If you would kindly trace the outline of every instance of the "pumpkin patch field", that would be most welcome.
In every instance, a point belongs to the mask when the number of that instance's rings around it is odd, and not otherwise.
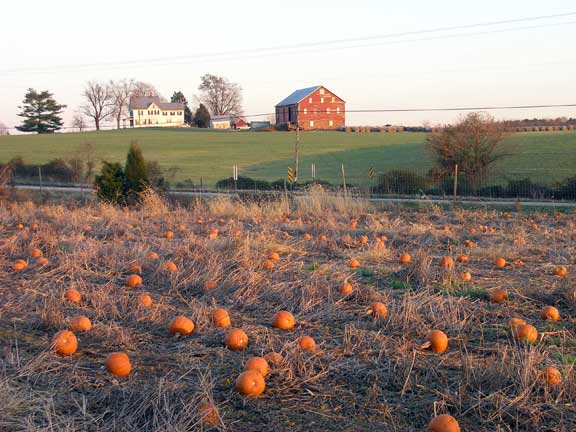
[[[3,203],[0,207],[0,431],[331,431],[575,431],[576,422],[576,213],[512,212],[460,208],[378,209],[366,202],[327,195],[318,188],[294,201],[246,202],[218,199],[199,201],[185,207],[167,204],[150,193],[140,207],[124,209],[100,204],[82,205]]]

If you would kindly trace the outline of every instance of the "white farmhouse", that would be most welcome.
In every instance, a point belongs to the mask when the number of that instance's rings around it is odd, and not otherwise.
[[[144,127],[180,127],[184,125],[184,104],[180,103],[172,103],[162,102],[159,97],[131,97],[129,102],[130,126],[135,128]]]

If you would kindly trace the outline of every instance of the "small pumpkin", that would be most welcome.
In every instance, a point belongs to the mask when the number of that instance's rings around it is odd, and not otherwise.
[[[509,296],[507,290],[499,288],[495,288],[497,289],[492,290],[490,294],[490,301],[498,304],[508,300]]]
[[[268,376],[269,370],[269,365],[266,359],[262,357],[251,357],[246,363],[244,367],[244,371],[254,370],[260,373],[264,377]]]
[[[206,281],[204,284],[204,289],[205,291],[209,291],[214,289],[217,287],[217,283],[214,281],[209,280],[211,281]]]
[[[225,344],[228,349],[237,351],[240,350],[244,350],[248,345],[249,341],[248,337],[244,331],[240,329],[231,329],[227,334],[225,338]]]
[[[444,268],[449,268],[453,267],[454,263],[453,259],[452,258],[448,256],[443,256],[440,262],[440,266]]]
[[[435,417],[429,422],[428,427],[428,432],[462,432],[457,421],[454,417],[446,414],[442,414]]]
[[[282,310],[284,311],[280,311],[274,316],[272,324],[273,327],[283,330],[289,330],[294,328],[296,321],[292,313]]]
[[[522,341],[530,343],[535,343],[538,338],[538,333],[537,329],[533,326],[529,324],[519,324],[514,328],[512,333],[514,337],[517,341]]]
[[[322,234],[319,236],[319,240],[322,241],[327,241],[327,236],[326,234]]]
[[[107,357],[105,364],[106,368],[108,372],[115,376],[120,377],[124,377],[129,375],[132,369],[131,363],[129,358],[127,354],[123,352],[111,352]]]
[[[165,238],[168,239],[173,239],[174,237],[174,233],[171,231],[167,231],[165,235]]]
[[[157,260],[159,259],[159,255],[155,252],[151,251],[153,252],[150,252],[148,256],[150,260]]]
[[[267,259],[269,260],[264,261],[263,265],[262,266],[264,270],[272,271],[275,267],[274,261]]]
[[[469,256],[465,254],[459,254],[457,257],[457,261],[460,263],[468,263],[469,261]]]
[[[464,246],[470,249],[475,247],[476,245],[476,243],[470,240],[466,240],[464,243]]]
[[[205,402],[198,408],[200,415],[202,423],[209,426],[215,426],[220,424],[220,417],[218,411],[216,407],[213,403],[209,402]]]
[[[351,284],[347,282],[346,282],[344,283],[343,283],[339,290],[341,295],[347,296],[353,293],[353,288]]]
[[[351,220],[349,226],[351,227],[349,228],[355,229],[357,226],[357,222],[358,224],[357,220]]]
[[[525,265],[525,264],[522,259],[518,258],[514,260],[513,263],[514,266],[521,267]]]
[[[215,327],[219,328],[223,328],[228,327],[231,325],[231,321],[228,312],[224,309],[219,308],[215,310],[212,316],[213,324],[214,322]]]
[[[79,332],[81,331],[86,332],[91,330],[92,326],[92,324],[89,318],[83,315],[79,315],[70,319],[70,325],[72,329],[73,330]]]
[[[306,352],[315,352],[317,346],[315,341],[312,337],[305,335],[306,336],[302,336],[299,340],[299,345],[302,350]]]
[[[243,395],[247,396],[256,397],[260,395],[264,392],[266,386],[264,378],[259,372],[252,370],[242,372],[237,378],[236,381],[236,387],[237,391]]]
[[[441,353],[445,352],[448,347],[448,338],[446,334],[440,330],[432,330],[427,337],[427,342],[424,347],[432,349],[434,352]]]
[[[21,271],[25,270],[28,266],[28,263],[25,261],[21,259],[19,259],[15,261],[12,266],[12,270],[17,271]]]
[[[399,260],[400,264],[405,265],[409,264],[412,260],[410,254],[406,253],[402,253]]]
[[[165,263],[164,267],[166,271],[171,273],[175,273],[178,271],[178,267],[177,266],[174,262],[170,261],[169,261]]]
[[[566,276],[568,272],[566,267],[564,266],[556,266],[554,269],[554,275],[560,277],[564,277]]]
[[[191,334],[194,330],[195,326],[193,322],[189,318],[182,316],[177,316],[171,321],[169,328],[171,334],[185,336]]]
[[[552,306],[546,306],[542,309],[541,314],[541,318],[544,320],[559,321],[560,317],[560,314],[557,308]]]
[[[50,264],[50,261],[45,257],[41,257],[37,259],[37,263],[41,266],[46,266]]]
[[[504,258],[500,257],[495,260],[495,266],[498,268],[505,268],[506,266],[506,261]]]
[[[275,352],[271,352],[267,354],[264,357],[270,364],[277,365],[283,362],[284,358],[283,357],[280,353]]]
[[[139,297],[139,303],[143,306],[147,308],[151,307],[153,303],[152,297],[148,294],[141,294]]]
[[[126,280],[125,284],[126,286],[131,288],[136,287],[142,285],[142,279],[139,275],[135,274],[131,274]]]
[[[359,242],[363,245],[368,244],[368,240],[369,241],[367,236],[363,235],[360,238]]]
[[[353,258],[349,261],[348,265],[350,269],[351,268],[354,269],[359,267],[360,265],[359,261],[355,258]]]
[[[459,276],[462,281],[466,282],[471,281],[472,277],[471,273],[468,271],[463,271],[465,272],[461,272]]]
[[[367,312],[368,315],[370,315],[375,318],[383,318],[387,317],[388,313],[386,305],[380,302],[373,302],[370,306]]]
[[[65,299],[73,303],[80,303],[82,299],[82,294],[81,296],[80,292],[75,289],[70,289],[65,292]]]
[[[311,234],[307,233],[306,232],[303,236],[304,239],[306,240],[310,240],[312,238]]]
[[[43,252],[39,249],[37,248],[35,248],[31,250],[31,256],[34,258],[39,258],[43,256]]]
[[[553,386],[555,386],[561,383],[562,381],[562,376],[560,372],[557,368],[553,367],[550,366],[545,368],[542,373],[542,376],[545,382]]]
[[[142,273],[142,269],[141,264],[137,262],[132,262],[134,263],[131,263],[129,271],[132,273],[140,274]]]
[[[280,259],[280,257],[278,253],[274,251],[273,251],[269,253],[268,258],[269,260],[276,261]]]
[[[73,332],[66,330],[61,330],[55,334],[52,340],[52,346],[55,352],[61,356],[70,355],[76,352],[78,345],[77,339]]]

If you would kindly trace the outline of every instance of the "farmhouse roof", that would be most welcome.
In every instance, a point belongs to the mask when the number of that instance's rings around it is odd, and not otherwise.
[[[145,96],[141,97],[139,96],[137,97],[131,97],[129,103],[129,110],[140,109],[147,109],[151,104],[155,104],[159,108],[162,110],[184,110],[184,104],[180,103],[170,103],[161,101],[160,97],[156,96],[153,97],[149,96]]]
[[[283,100],[276,105],[276,107],[283,106],[292,105],[297,104],[319,88],[322,86],[315,86],[312,87],[301,89],[295,91]]]
[[[218,116],[212,116],[211,115],[210,120],[214,122],[223,121],[232,121],[233,117],[230,115],[220,115]]]

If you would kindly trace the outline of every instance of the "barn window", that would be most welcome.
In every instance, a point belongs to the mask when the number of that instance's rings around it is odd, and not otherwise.
[[[309,125],[310,123],[310,127],[314,127],[314,121],[310,121]]]
[[[330,114],[330,108],[327,108],[326,111],[327,114]]]
[[[320,101],[320,103],[324,103],[324,98],[321,98]]]
[[[331,119],[329,122],[329,126],[332,127],[333,126],[333,122]]]
[[[322,95],[324,95],[324,89],[322,89],[324,88],[320,89],[319,93]]]
[[[340,109],[338,106],[336,109],[336,113],[339,114],[340,113]]]
[[[332,97],[332,103],[335,103],[335,97]]]
[[[309,99],[309,103],[312,103],[312,99],[311,96]]]

